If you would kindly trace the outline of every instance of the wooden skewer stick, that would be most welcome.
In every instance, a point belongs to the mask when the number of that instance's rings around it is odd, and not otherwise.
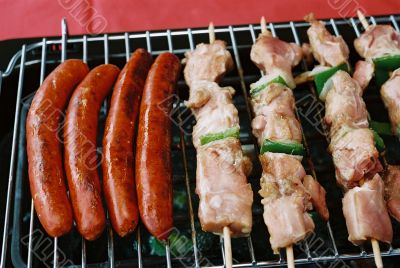
[[[270,31],[267,28],[267,24],[264,16],[262,16],[260,20],[260,24],[261,30],[260,36],[262,35],[266,35],[270,36],[272,35]]]
[[[365,15],[359,10],[357,10],[357,15],[364,29],[365,29],[366,31],[369,26],[369,24],[366,18],[365,19]]]
[[[231,242],[231,238],[230,234],[231,234],[229,227],[225,226],[223,229],[224,247],[225,256],[225,260],[226,268],[232,268],[232,255]]]
[[[215,40],[215,35],[214,26],[213,22],[210,22],[209,25],[208,29],[209,35],[209,41],[211,45]]]
[[[262,16],[260,21],[261,31],[263,33],[267,32],[267,30],[266,21],[264,16]]]
[[[288,268],[294,268],[294,259],[293,248],[292,246],[288,246],[287,248],[286,246],[286,252]],[[265,33],[269,33],[268,29],[267,31],[266,21],[264,16],[262,16],[260,20],[261,33],[263,34]]]
[[[371,239],[371,242],[374,256],[374,260],[377,267],[378,268],[383,268],[383,264],[381,254],[379,243],[376,239]],[[361,180],[360,181],[360,186],[362,186],[364,184],[365,180],[363,179]]]
[[[377,267],[378,268],[383,268],[383,264],[381,255],[380,248],[378,241],[375,239],[371,239],[372,248],[373,250],[375,263]]]
[[[293,247],[292,245],[287,247],[286,248],[287,267],[289,268],[293,268],[295,267],[294,262],[294,258]]]
[[[231,232],[229,228],[230,227],[225,226],[223,229],[224,250],[225,254],[225,258],[226,268],[232,268],[232,258],[231,239]],[[211,45],[215,40],[215,35],[214,26],[212,22],[211,21],[208,28],[209,34],[209,41]]]

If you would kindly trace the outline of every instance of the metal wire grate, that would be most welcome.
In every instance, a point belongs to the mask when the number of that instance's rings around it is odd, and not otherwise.
[[[68,37],[66,23],[62,21],[62,37],[53,39],[43,38],[41,42],[22,46],[21,50],[13,56],[6,70],[0,73],[0,93],[4,83],[18,74],[16,87],[7,87],[7,91],[16,88],[15,111],[12,136],[12,145],[6,199],[0,268],[10,265],[33,267],[51,266],[56,267],[64,265],[88,267],[163,266],[168,267],[195,266],[222,267],[225,263],[222,237],[209,252],[200,252],[197,237],[199,230],[197,226],[197,198],[194,194],[195,168],[193,161],[195,155],[191,139],[183,127],[187,122],[187,111],[180,100],[187,98],[187,88],[182,80],[178,82],[178,99],[174,104],[174,110],[178,111],[172,148],[180,162],[175,163],[177,167],[174,174],[174,183],[186,189],[187,199],[187,211],[178,215],[177,225],[179,230],[186,228],[190,231],[193,247],[187,255],[181,256],[173,253],[169,244],[165,245],[165,257],[155,257],[145,252],[148,246],[143,239],[148,235],[140,224],[134,235],[126,240],[115,237],[109,223],[103,236],[104,244],[95,245],[80,238],[75,230],[66,238],[52,239],[51,248],[45,258],[37,254],[37,241],[34,233],[40,229],[28,189],[20,190],[27,184],[26,169],[26,154],[24,146],[25,132],[24,125],[32,89],[37,88],[36,83],[25,78],[39,69],[39,83],[42,83],[49,69],[70,56],[75,58],[79,57],[92,66],[102,63],[117,63],[121,65],[128,59],[133,48],[144,47],[155,56],[167,50],[183,58],[185,52],[194,49],[196,43],[206,42],[208,38],[208,29],[167,30],[163,31],[92,36]],[[254,215],[254,229],[250,237],[233,241],[233,255],[235,259],[235,245],[244,249],[234,267],[269,267],[285,265],[285,255],[273,256],[269,247],[267,231],[262,219],[262,211],[257,193],[260,171],[257,162],[258,148],[249,126],[252,116],[247,92],[250,84],[259,78],[259,71],[249,61],[249,51],[260,29],[258,25],[220,27],[215,29],[216,37],[225,40],[235,59],[236,70],[227,76],[223,83],[234,87],[237,91],[234,104],[238,107],[241,123],[241,140],[246,152],[252,155],[256,167],[250,179],[255,196]],[[328,203],[332,213],[334,223],[319,224],[315,235],[295,247],[295,264],[322,264],[349,260],[370,259],[374,257],[368,248],[351,246],[346,240],[347,232],[343,225],[335,224],[342,221],[340,196],[328,196]],[[310,97],[312,104],[306,103],[306,108],[316,104],[314,87],[310,84],[295,90],[297,108],[296,112],[304,130],[303,135],[304,144],[307,148],[307,155],[303,161],[308,172],[324,184],[334,184],[334,172],[315,153],[326,149],[325,136],[314,129],[304,113],[303,100]],[[274,36],[278,36],[283,40],[297,43],[306,42],[305,31],[310,24],[303,22],[270,23],[269,28]],[[360,34],[358,19],[330,19],[325,22],[336,35],[342,34],[350,47],[354,38]],[[382,256],[400,256],[400,244],[398,238],[399,225],[394,222],[395,236],[393,246],[382,245]],[[383,17],[370,17],[371,23],[391,23],[398,32],[399,15]],[[324,246],[316,250],[315,237],[324,239]],[[73,252],[67,256],[64,249],[69,247],[81,249],[79,253]],[[318,105],[315,115],[321,123],[323,109]],[[105,117],[107,110],[107,100],[102,107],[102,116]],[[304,64],[294,71],[302,72],[308,67]],[[78,246],[68,245],[78,238],[80,242]],[[376,94],[370,98],[375,102],[380,97]],[[118,253],[126,249],[131,253],[123,255]],[[22,243],[27,249],[16,251]],[[100,257],[91,258],[98,249]],[[61,46],[55,53],[48,49]],[[17,200],[28,204],[25,209]],[[25,210],[28,220],[21,219]],[[324,175],[329,173],[331,177],[324,179]],[[352,63],[356,58],[353,50]],[[11,221],[12,209],[14,213]],[[46,236],[42,239],[50,239]]]

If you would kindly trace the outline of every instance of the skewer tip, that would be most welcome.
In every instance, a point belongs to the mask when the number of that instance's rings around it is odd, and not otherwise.
[[[362,11],[358,9],[357,11],[357,15],[362,25],[365,30],[369,27],[369,24],[365,16]]]
[[[264,16],[262,16],[260,20],[261,32],[264,33],[267,31],[266,22],[266,20]]]
[[[293,268],[295,267],[294,263],[294,259],[293,246],[291,245],[287,247],[286,248],[287,267],[289,268]]]
[[[215,40],[215,30],[213,22],[210,22],[209,25],[208,29],[209,33],[209,39],[211,45]]]
[[[381,253],[379,243],[376,239],[371,239],[371,241],[374,257],[375,263],[377,267],[378,268],[383,268],[383,265]]]
[[[225,260],[226,268],[232,268],[232,258],[231,239],[231,232],[229,228],[230,227],[225,226],[223,229],[224,247],[225,256]]]

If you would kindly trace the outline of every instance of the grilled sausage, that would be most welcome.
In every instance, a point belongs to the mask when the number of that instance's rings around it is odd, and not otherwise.
[[[57,134],[59,129],[60,122],[63,118],[63,112],[72,93],[77,84],[81,81],[89,71],[87,65],[79,60],[68,60],[60,64],[45,80],[36,93],[31,104],[28,114],[26,124],[27,149],[29,177],[30,187],[35,209],[42,225],[48,234],[53,237],[61,236],[70,231],[73,221],[71,206],[67,194],[65,182],[64,172],[62,164],[62,153],[60,140]]]
[[[121,72],[114,87],[109,113],[106,121],[105,130],[103,141],[103,153],[104,161],[102,161],[104,194],[113,228],[121,237],[135,230],[138,221],[138,211],[134,173],[134,160],[133,145],[136,121],[138,115],[140,102],[146,77],[152,61],[151,55],[143,49],[137,49],[132,55],[130,59]]]
[[[101,197],[101,187],[97,170],[98,164],[97,158],[96,141],[99,112],[103,101],[109,92],[110,92],[119,72],[118,67],[108,64],[104,64],[93,69],[78,86],[75,90],[68,105],[64,130],[65,152],[65,167],[73,210],[78,230],[83,237],[88,240],[94,240],[100,236],[105,226],[105,214]]]
[[[171,153],[170,149],[171,143],[171,121],[169,117],[172,106],[170,99],[179,75],[180,67],[179,59],[174,55],[170,53],[163,53],[157,57],[151,68],[146,81],[140,108],[139,128],[137,140],[136,163],[136,183],[138,198],[138,202],[141,219],[151,234],[161,240],[165,240],[168,236],[173,224],[172,205],[173,200],[172,193],[172,184]]]

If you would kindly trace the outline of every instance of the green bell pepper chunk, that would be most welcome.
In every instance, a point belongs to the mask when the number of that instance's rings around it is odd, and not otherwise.
[[[383,69],[379,69],[375,68],[375,80],[378,87],[380,87],[390,78],[389,71]]]
[[[381,57],[373,59],[373,60],[375,67],[375,68],[383,70],[392,71],[400,67],[400,55],[388,55]]]
[[[239,127],[232,127],[234,128],[230,128],[225,131],[217,133],[213,133],[204,135],[200,137],[200,141],[201,145],[204,145],[211,142],[218,140],[225,139],[231,137],[235,138],[239,138]]]
[[[299,143],[291,143],[275,142],[268,139],[265,139],[265,140],[262,145],[260,150],[260,154],[263,154],[267,152],[278,153],[283,153],[293,155],[304,155],[305,150],[303,144]]]
[[[314,76],[314,80],[315,82],[316,88],[318,95],[320,95],[323,89],[325,84],[329,78],[333,76],[338,70],[342,70],[348,72],[349,72],[349,67],[347,63],[343,63],[339,65],[331,68],[325,71],[319,73]]]
[[[169,237],[170,249],[172,254],[176,256],[182,256],[189,251],[191,251],[193,247],[193,243],[192,241],[189,237],[184,234],[179,234],[175,232],[172,232]],[[157,239],[153,236],[149,236],[149,245],[151,250],[150,254],[153,255],[160,256],[164,256],[166,255],[165,248],[165,244]]]
[[[376,131],[372,129],[373,133],[374,141],[375,145],[379,152],[381,152],[385,151],[385,145],[383,140]]]
[[[392,135],[391,125],[389,123],[385,122],[381,122],[373,121],[371,120],[369,123],[370,128],[374,130],[377,133],[381,135]]]
[[[373,59],[373,62],[375,66],[375,79],[376,83],[379,87],[383,85],[389,78],[389,72],[394,70],[400,67],[400,55],[387,55],[385,56]]]
[[[181,210],[186,208],[187,206],[187,196],[186,191],[182,190],[174,190],[173,197],[173,204],[174,208],[181,209]]]
[[[274,78],[268,82],[264,84],[257,86],[257,87],[250,90],[250,94],[253,96],[265,89],[267,86],[273,83],[276,83],[281,84],[285,86],[289,87],[284,79],[280,76]]]

